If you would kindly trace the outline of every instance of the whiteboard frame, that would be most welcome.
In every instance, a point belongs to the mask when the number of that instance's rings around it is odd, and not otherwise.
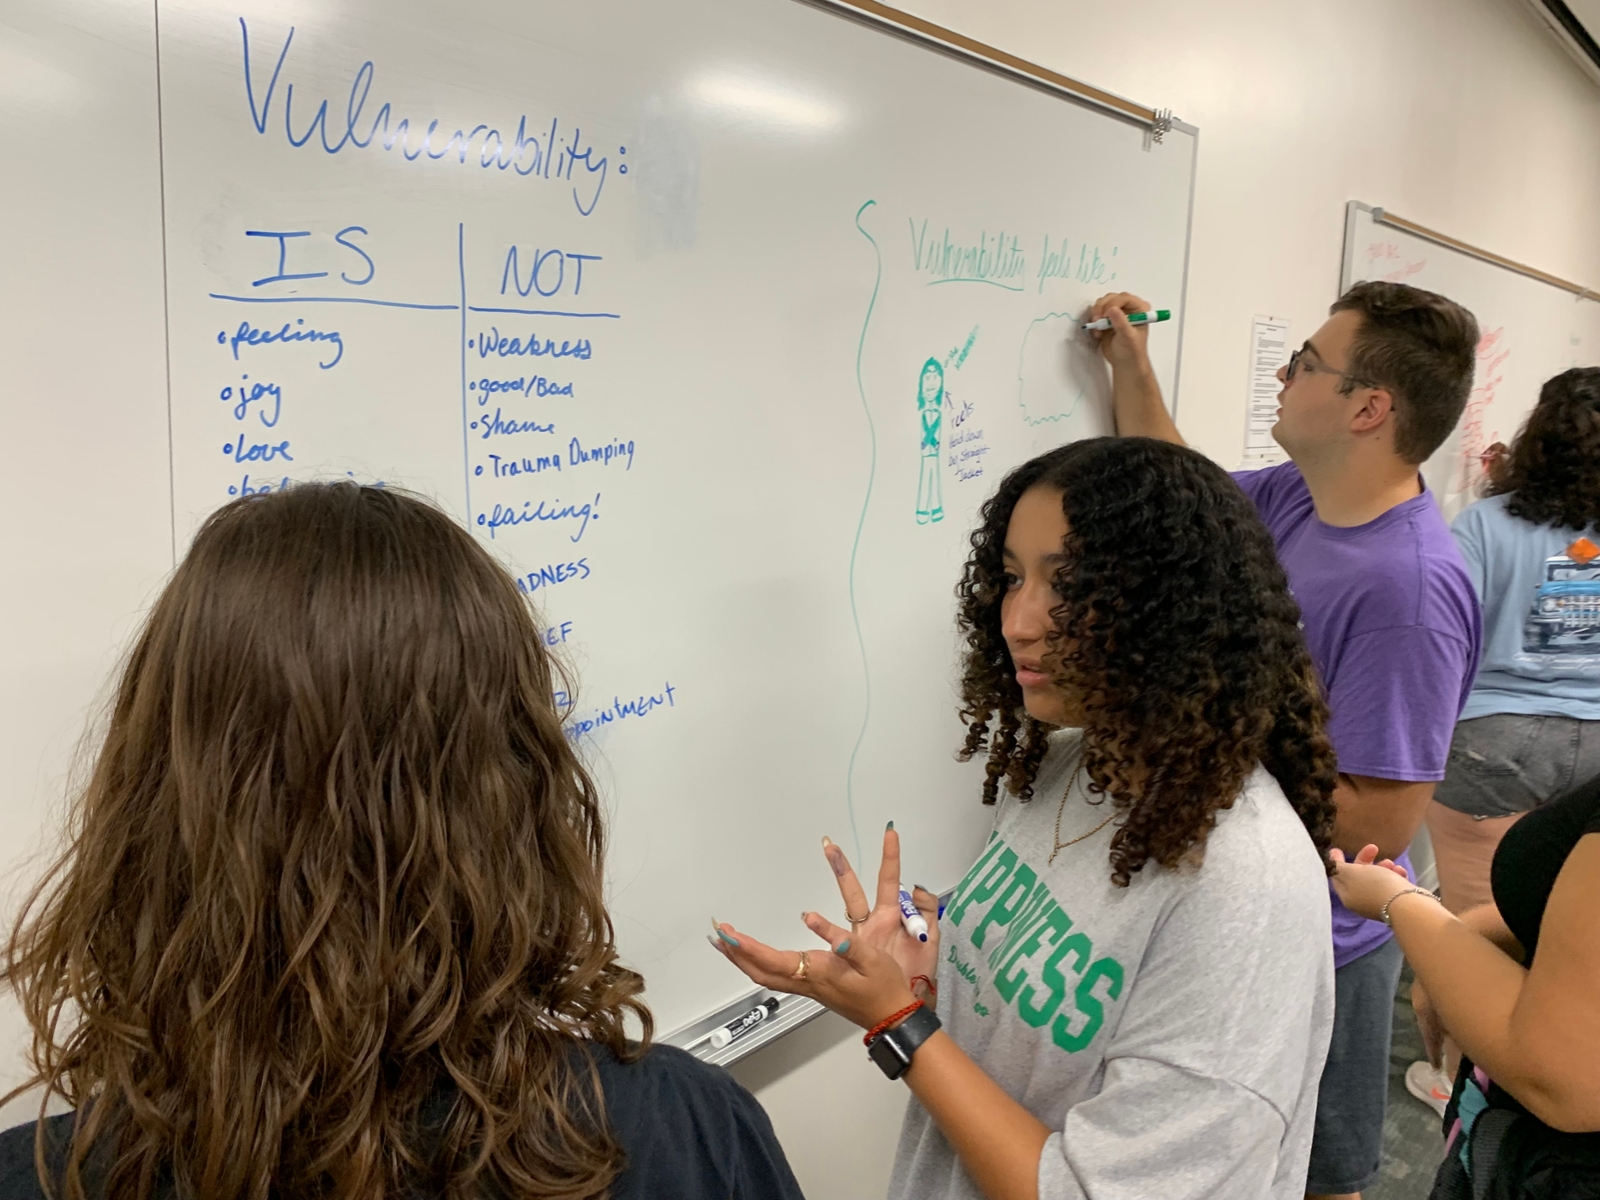
[[[1199,129],[1164,110],[1153,109],[1106,90],[1076,81],[1032,62],[1015,57],[1015,65],[984,52],[1004,53],[931,22],[919,20],[916,26],[864,8],[851,0],[796,0],[801,4],[885,33],[1004,76],[1013,81],[1048,93],[1099,114],[1146,130],[1146,152],[1159,152],[1163,143],[1156,133],[1157,124],[1166,132],[1176,132],[1192,138],[1192,147],[1180,290],[1176,305],[1175,335],[1178,339],[1171,394],[1166,403],[1170,414],[1176,420],[1181,387],[1185,325],[1199,159]],[[892,14],[899,11],[882,6]]]
[[[1355,200],[1347,201],[1346,221],[1341,272],[1341,294],[1352,285],[1354,272],[1353,251],[1358,213],[1365,212],[1370,214],[1374,222],[1440,246],[1455,253],[1528,278],[1572,295],[1577,299],[1600,302],[1600,292],[1459,240],[1396,216],[1380,206],[1371,206]]]

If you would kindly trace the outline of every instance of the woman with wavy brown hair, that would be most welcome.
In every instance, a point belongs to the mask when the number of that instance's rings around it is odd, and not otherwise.
[[[720,950],[762,985],[809,994],[866,1028],[872,1058],[913,1092],[890,1189],[895,1200],[1060,1200],[1088,1196],[1301,1198],[1334,999],[1327,867],[1336,774],[1323,699],[1271,539],[1250,502],[1225,473],[1192,449],[1129,437],[1075,442],[1013,470],[984,508],[957,596],[966,649],[960,699],[968,733],[960,755],[988,757],[982,800],[997,806],[992,836],[922,941],[899,906],[899,835],[888,829],[875,900],[870,903],[837,845],[824,848],[841,886],[849,930],[809,913],[804,922],[832,951],[778,951],[731,927],[718,927]],[[919,888],[914,903],[933,919],[936,901]]]
[[[551,699],[560,677],[512,580],[465,530],[430,505],[394,490],[339,483],[303,485],[230,503],[207,521],[150,614],[123,670],[92,776],[71,810],[69,847],[28,900],[7,946],[4,973],[32,1028],[32,1081],[76,1109],[0,1135],[0,1194],[88,1200],[377,1200],[398,1197],[799,1197],[761,1108],[727,1076],[675,1050],[653,1047],[641,977],[619,964],[603,896],[601,804]]]

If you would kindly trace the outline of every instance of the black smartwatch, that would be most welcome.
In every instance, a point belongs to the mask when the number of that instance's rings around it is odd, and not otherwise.
[[[924,1006],[918,1008],[896,1026],[876,1036],[868,1046],[869,1056],[890,1080],[898,1079],[909,1068],[915,1050],[942,1026],[933,1010]]]

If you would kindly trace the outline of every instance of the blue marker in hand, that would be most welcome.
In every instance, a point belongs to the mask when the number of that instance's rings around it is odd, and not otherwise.
[[[898,895],[903,924],[908,932],[922,942],[928,941],[929,933],[927,922],[915,905],[911,895],[901,886]]]

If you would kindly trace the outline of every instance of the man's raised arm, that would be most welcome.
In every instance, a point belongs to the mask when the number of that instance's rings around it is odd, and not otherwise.
[[[1110,319],[1113,329],[1094,332],[1103,355],[1111,367],[1114,417],[1117,434],[1124,436],[1145,436],[1181,445],[1186,444],[1167,410],[1147,352],[1148,328],[1128,323],[1127,314],[1148,311],[1150,305],[1141,298],[1128,293],[1113,293],[1100,298],[1091,309],[1085,320]]]

